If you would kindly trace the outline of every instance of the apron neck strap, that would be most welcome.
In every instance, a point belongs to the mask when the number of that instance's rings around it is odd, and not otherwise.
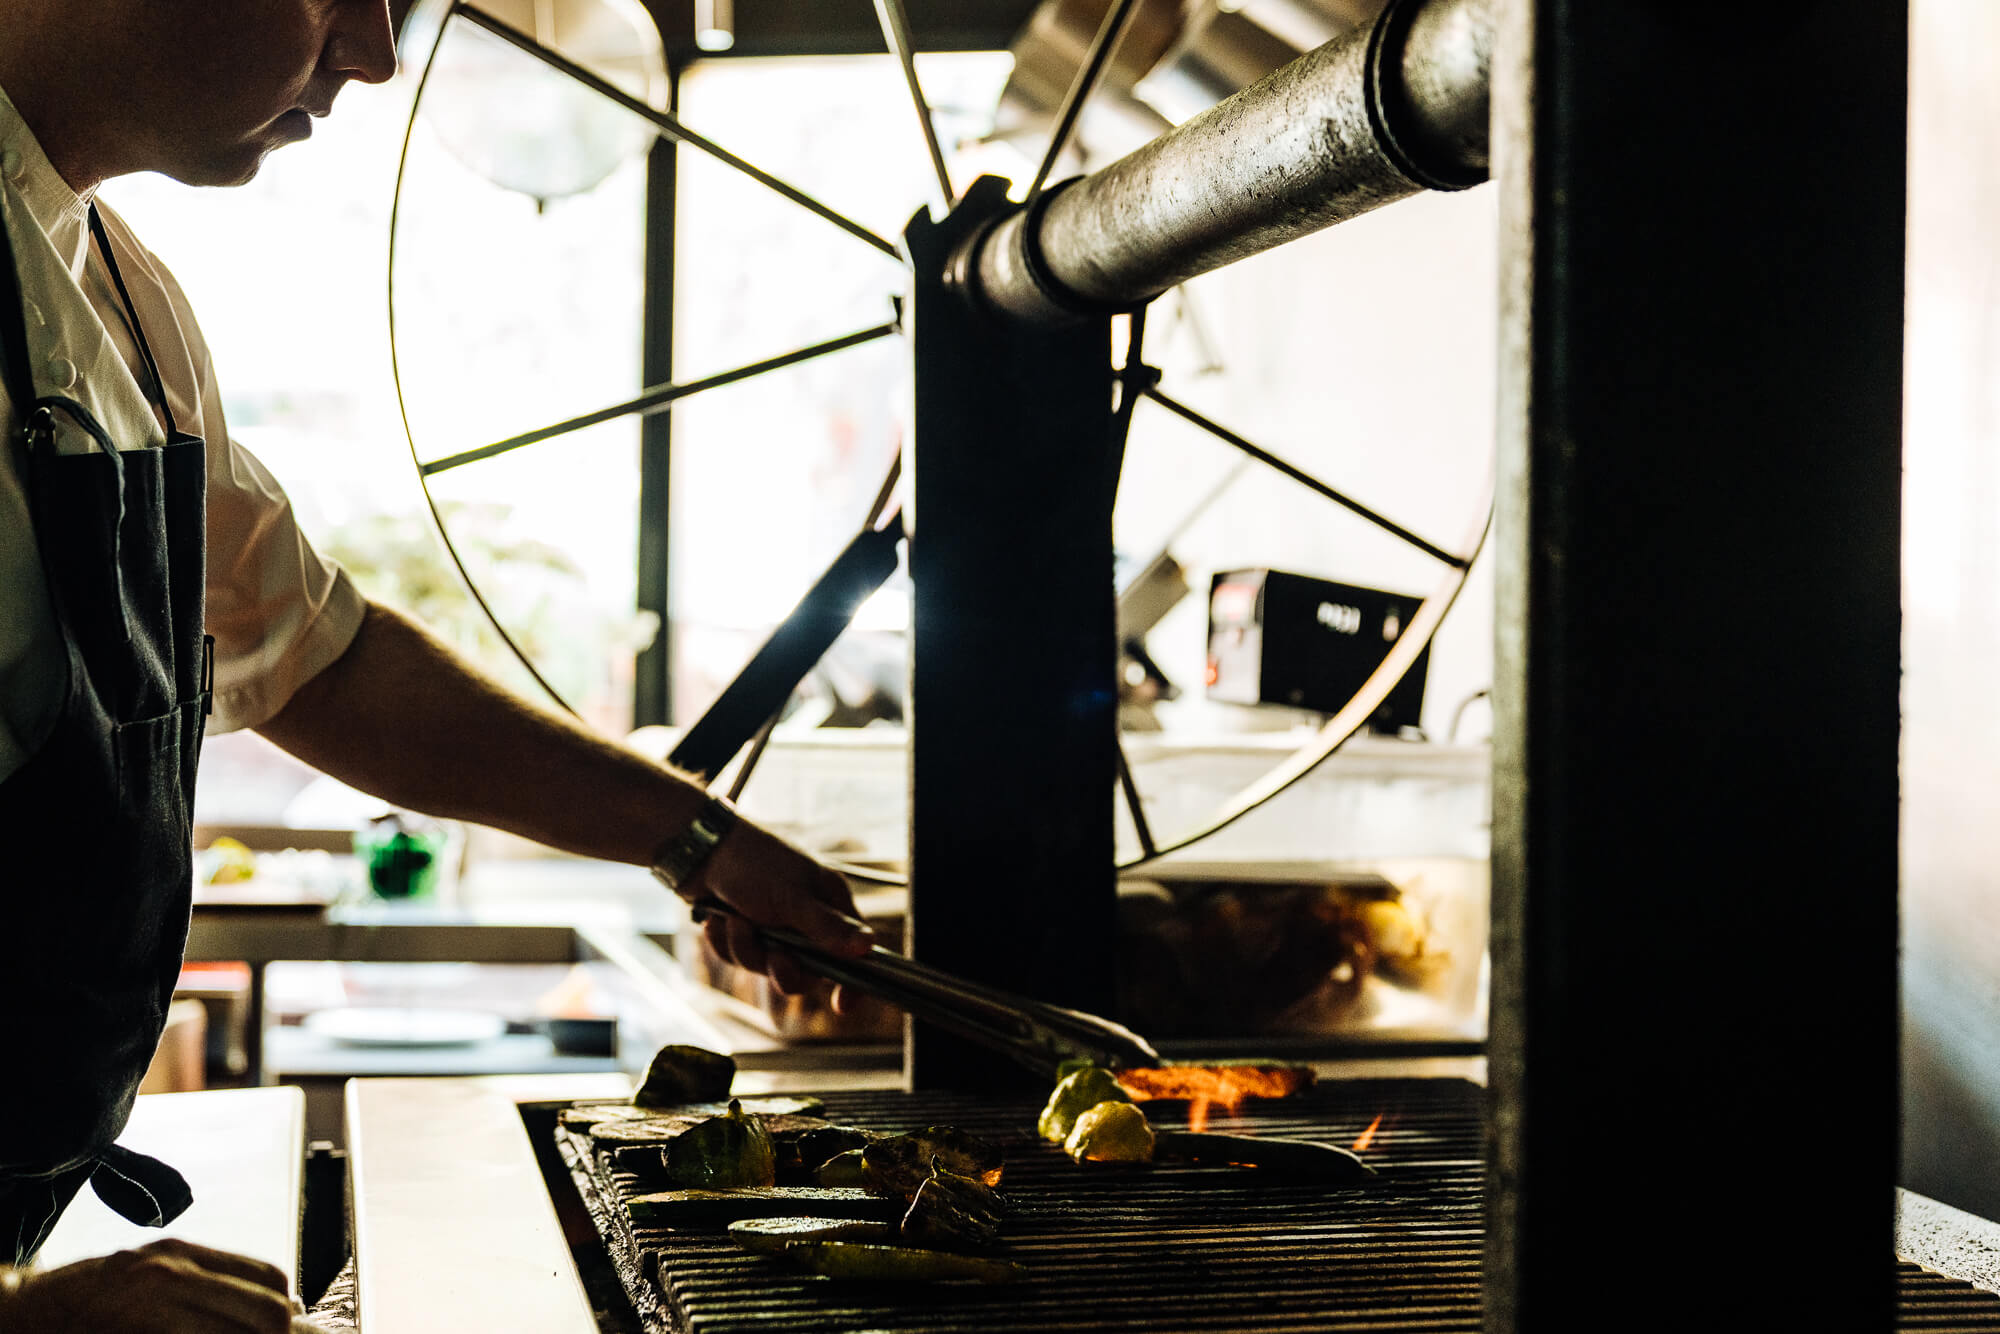
[[[178,433],[163,381],[116,260],[97,207],[93,200],[89,207],[89,227],[107,267],[127,315],[153,394],[163,415],[169,441],[177,437]]]

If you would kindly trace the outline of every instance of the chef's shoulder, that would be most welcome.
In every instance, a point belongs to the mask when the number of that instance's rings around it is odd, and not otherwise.
[[[191,354],[191,361],[204,382],[212,380],[212,361],[191,302],[167,263],[140,240],[135,231],[114,207],[100,199],[97,206],[109,244],[151,338],[156,314],[149,306],[160,306],[159,313],[171,319],[177,333]]]

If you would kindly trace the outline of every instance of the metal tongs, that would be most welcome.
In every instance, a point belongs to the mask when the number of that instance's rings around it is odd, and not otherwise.
[[[1141,1068],[1161,1065],[1163,1059],[1148,1041],[1123,1026],[1099,1016],[1038,1001],[956,976],[875,945],[862,957],[849,958],[827,952],[791,929],[756,925],[730,907],[710,897],[692,905],[697,923],[712,915],[749,923],[762,944],[788,953],[819,974],[892,1003],[913,1016],[989,1048],[1051,1079],[1063,1062],[1084,1061],[1113,1068]]]

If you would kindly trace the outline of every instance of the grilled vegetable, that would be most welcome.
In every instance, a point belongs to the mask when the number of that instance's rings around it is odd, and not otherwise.
[[[633,1105],[644,1107],[659,1107],[724,1099],[729,1095],[737,1066],[731,1056],[688,1045],[667,1045],[658,1051],[650,1064],[642,1085],[633,1095]]]
[[[1104,1101],[1079,1115],[1064,1144],[1065,1151],[1078,1162],[1110,1162],[1141,1163],[1152,1161],[1155,1145],[1154,1133],[1143,1112],[1129,1101]]]
[[[999,1184],[1004,1164],[998,1147],[954,1126],[931,1126],[925,1130],[878,1140],[862,1150],[867,1188],[911,1200],[931,1175],[934,1162],[957,1174],[973,1177],[992,1187]]]
[[[661,1146],[709,1119],[727,1113],[729,1103],[701,1103],[646,1111],[637,1116],[601,1118],[586,1126],[594,1148],[607,1151],[631,1144]],[[820,1117],[802,1114],[802,1109],[819,1110],[821,1106],[816,1100],[785,1097],[754,1097],[737,1100],[746,1114],[759,1116],[774,1138],[799,1134],[831,1124]],[[578,1128],[566,1119],[565,1125]]]
[[[943,1281],[968,1280],[993,1283],[1010,1281],[1024,1272],[1020,1266],[1008,1261],[924,1249],[833,1241],[788,1242],[779,1253],[783,1260],[830,1278],[872,1281]]]
[[[611,1169],[631,1174],[637,1178],[644,1189],[653,1190],[667,1189],[678,1185],[666,1170],[664,1151],[656,1144],[618,1146],[610,1150],[608,1157]]]
[[[1158,1131],[1156,1138],[1156,1158],[1202,1164],[1222,1164],[1261,1169],[1298,1180],[1350,1184],[1375,1174],[1375,1169],[1350,1150],[1316,1142],[1209,1133]]]
[[[1110,1071],[1098,1066],[1085,1066],[1064,1077],[1055,1087],[1038,1121],[1037,1130],[1043,1139],[1060,1145],[1067,1139],[1079,1116],[1100,1103],[1108,1101],[1129,1102],[1130,1098]]]
[[[793,1179],[812,1182],[821,1167],[835,1156],[860,1149],[882,1137],[879,1133],[855,1127],[828,1124],[814,1127],[795,1134],[784,1133],[772,1127],[778,1155],[779,1180]]]
[[[864,1190],[788,1187],[768,1187],[730,1190],[676,1190],[632,1196],[627,1201],[627,1211],[635,1223],[669,1226],[709,1226],[756,1218],[811,1216],[865,1220],[894,1224],[903,1206]]]
[[[979,1250],[997,1243],[1003,1205],[998,1193],[981,1181],[938,1166],[919,1189],[901,1223],[901,1237],[908,1243],[950,1250]]]
[[[1149,1068],[1120,1069],[1113,1073],[1118,1084],[1134,1101],[1206,1099],[1231,1105],[1249,1098],[1285,1098],[1312,1087],[1316,1076],[1311,1066],[1285,1063],[1247,1063],[1222,1065],[1171,1065]]]
[[[613,1103],[580,1103],[564,1109],[560,1114],[559,1121],[563,1127],[578,1131],[585,1131],[601,1123],[644,1119],[656,1114],[648,1109],[637,1107],[628,1102]]]
[[[741,1187],[768,1187],[776,1184],[775,1151],[771,1136],[758,1118],[745,1114],[738,1102],[732,1101],[724,1115],[710,1118],[668,1142],[664,1158],[667,1175],[674,1183],[687,1188],[717,1189]]]
[[[894,1244],[898,1233],[895,1226],[883,1223],[816,1217],[777,1217],[736,1221],[729,1225],[730,1237],[745,1249],[766,1254],[776,1253],[789,1243],[820,1241],[837,1241],[887,1245]]]
[[[820,1186],[832,1188],[863,1188],[867,1178],[863,1149],[855,1149],[835,1155],[817,1169],[815,1179]]]

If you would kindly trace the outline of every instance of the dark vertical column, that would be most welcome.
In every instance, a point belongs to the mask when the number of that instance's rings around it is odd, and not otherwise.
[[[1578,1329],[1890,1330],[1892,1205],[1897,1139],[1897,903],[1900,478],[1906,6],[1874,0],[1728,8],[1523,0],[1504,6],[1494,89],[1494,163],[1504,191],[1492,1081],[1491,1208],[1487,1329],[1512,1334]]]
[[[915,386],[909,558],[914,584],[911,695],[911,931],[914,956],[951,971],[1051,1001],[1103,1012],[1113,1000],[1115,654],[1109,480],[1111,381],[1108,318],[1085,319],[1058,329],[1032,329],[980,313],[944,280],[944,259],[973,225],[1005,207],[1002,182],[982,181],[942,225],[920,214],[906,235],[916,268],[911,312]],[[1006,1061],[920,1024],[910,1040],[909,1076],[916,1087],[995,1088],[1024,1080]]]
[[[657,616],[659,628],[653,643],[640,652],[635,665],[634,726],[672,722],[672,656],[669,524],[672,410],[664,410],[641,418],[637,608]],[[677,211],[677,147],[663,137],[653,146],[648,159],[642,324],[642,383],[647,386],[670,382],[673,372],[675,256]],[[681,70],[675,65],[669,69],[669,109],[677,112]]]

